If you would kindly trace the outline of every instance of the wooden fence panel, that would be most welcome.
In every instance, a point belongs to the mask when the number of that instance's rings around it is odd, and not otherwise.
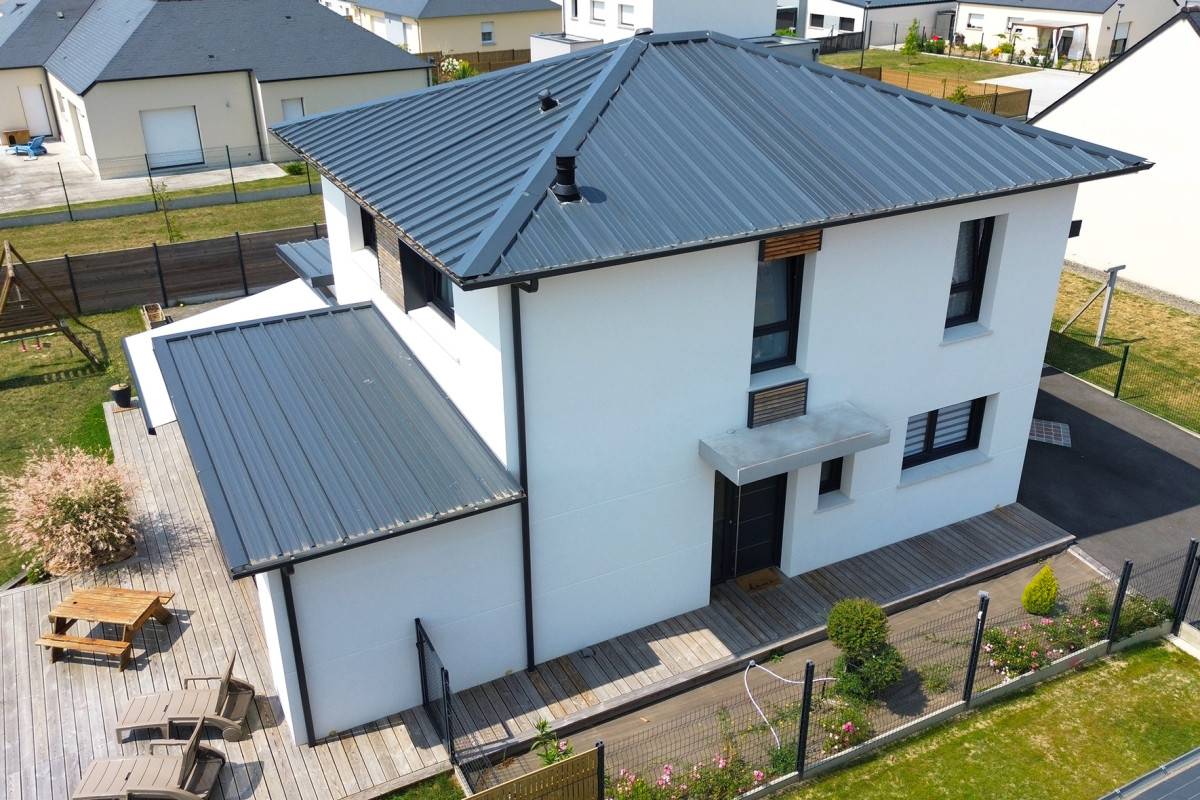
[[[159,247],[159,257],[166,289],[168,306],[182,301],[245,295],[237,251],[237,244],[233,237],[226,238],[176,243]]]
[[[327,236],[326,225],[320,224],[315,230],[313,226],[272,231],[241,234],[242,259],[245,266],[248,285],[251,291],[276,285],[296,278],[295,273],[279,259],[275,251],[275,244],[303,241]]]
[[[532,773],[506,782],[473,795],[471,800],[594,800],[598,799],[603,778],[599,774],[598,749],[593,749],[583,753],[542,768]]]
[[[62,257],[30,262],[29,267],[54,294],[60,300],[63,307],[61,310],[64,314],[79,313],[75,306],[65,261]],[[29,290],[39,293],[39,298],[56,312],[60,310],[53,297],[46,297],[42,286],[22,264],[14,260],[14,267],[18,276]]]
[[[120,309],[151,302],[164,302],[153,247],[142,247],[117,251],[71,256],[70,262],[83,314]]]

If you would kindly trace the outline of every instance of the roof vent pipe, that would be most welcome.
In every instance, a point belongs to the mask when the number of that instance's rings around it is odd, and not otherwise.
[[[558,101],[553,97],[552,92],[548,89],[542,91],[537,95],[540,103],[540,108],[542,112],[546,112],[558,106]]]
[[[579,200],[581,196],[578,188],[575,183],[576,153],[568,153],[555,156],[557,173],[555,182],[550,189],[559,201],[565,203]]]
[[[654,33],[653,28],[647,27],[636,29],[633,36],[645,36],[650,35]]]

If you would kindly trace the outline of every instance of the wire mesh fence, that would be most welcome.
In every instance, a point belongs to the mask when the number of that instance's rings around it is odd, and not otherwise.
[[[1052,332],[1049,337],[1045,361],[1051,366],[1081,378],[1109,392],[1121,400],[1195,432],[1200,432],[1200,381],[1183,369],[1140,353],[1128,344],[1105,345],[1097,347],[1082,338],[1081,334]]]

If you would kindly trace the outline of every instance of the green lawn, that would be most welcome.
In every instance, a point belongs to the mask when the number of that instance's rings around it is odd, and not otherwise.
[[[1101,284],[1065,271],[1061,281],[1047,353],[1047,363],[1113,391],[1118,374],[1123,346],[1130,345],[1130,360],[1123,378],[1121,397],[1129,402],[1193,430],[1200,431],[1200,318],[1161,303],[1119,290],[1115,294],[1106,329],[1105,348],[1097,349],[1092,346],[1102,307],[1102,297],[1063,335],[1056,332]]]
[[[899,52],[891,50],[868,49],[863,60],[863,66],[905,70],[925,75],[969,81],[975,81],[1034,71],[1030,68],[1016,67],[992,61],[922,54],[912,57],[906,56]],[[862,51],[847,51],[819,57],[822,63],[841,68],[858,68]]]
[[[107,219],[79,221],[40,226],[0,229],[0,239],[9,239],[17,251],[28,261],[59,256],[65,253],[81,254],[130,248],[169,241],[162,211],[153,213]],[[223,237],[237,231],[242,233],[308,225],[324,220],[322,199],[320,194],[293,198],[169,211],[170,219],[186,241]]]
[[[446,773],[414,785],[404,790],[390,794],[380,800],[458,800],[465,795],[451,774]]]
[[[0,343],[0,474],[13,475],[18,473],[30,448],[57,445],[78,445],[94,452],[107,452],[111,447],[101,404],[109,398],[108,386],[130,377],[120,339],[143,330],[140,314],[134,309],[123,311],[82,317],[83,326],[71,323],[72,328],[89,349],[109,365],[105,370],[95,368],[60,334],[45,338],[39,351],[32,340],[25,342],[25,353],[18,342]],[[0,537],[0,584],[20,571],[20,557]]]
[[[933,797],[961,800],[1016,798],[1023,800],[1092,800],[1200,745],[1200,706],[1193,701],[1200,691],[1200,663],[1169,646],[1158,642],[1094,664],[875,752],[860,762],[780,794],[788,800],[926,800]]]

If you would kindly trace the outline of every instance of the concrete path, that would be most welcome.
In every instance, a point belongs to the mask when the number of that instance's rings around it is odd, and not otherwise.
[[[1091,74],[1052,69],[1043,69],[1035,71],[985,80],[979,82],[1032,90],[1029,117],[1032,118],[1068,92],[1089,78]]]
[[[1185,549],[1191,536],[1200,538],[1200,437],[1111,397],[1106,393],[1069,375],[1048,369],[1044,374],[1035,409],[1035,418],[1069,424],[1071,448],[1030,441],[1018,500],[1022,505],[1077,536],[1078,546],[1116,572],[1127,557],[1145,563]]]

